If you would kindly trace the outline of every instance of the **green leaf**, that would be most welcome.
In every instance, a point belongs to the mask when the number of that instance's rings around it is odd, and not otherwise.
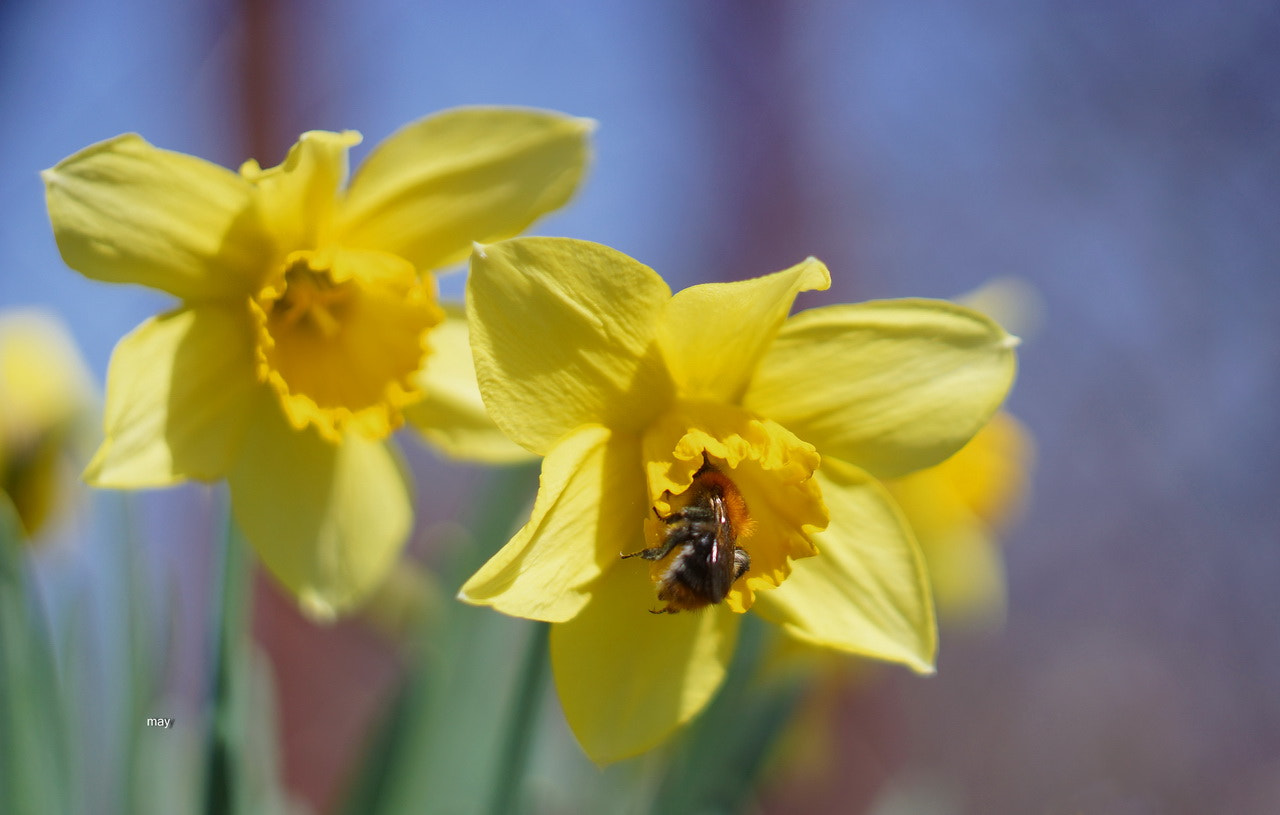
[[[650,805],[651,815],[727,815],[744,811],[760,783],[765,766],[801,698],[805,685],[795,676],[766,679],[761,669],[772,638],[778,635],[754,615],[746,615],[728,678],[713,702],[678,739],[668,756],[665,772]]]
[[[8,815],[58,815],[72,812],[68,733],[60,691],[62,687],[52,651],[47,621],[40,613],[34,591],[25,568],[25,557],[17,515],[7,498],[0,494],[0,786]]]
[[[423,812],[447,812],[453,815],[512,815],[521,801],[524,766],[536,721],[543,706],[547,681],[545,627],[488,610],[451,602],[437,619],[424,627],[418,660],[367,755],[342,811],[350,815],[418,815]],[[526,511],[535,483],[532,466],[499,473],[474,525],[476,541],[460,548],[443,581],[456,588],[511,536],[518,515]],[[516,670],[506,670],[518,654]]]
[[[209,815],[276,815],[291,812],[291,805],[279,781],[279,764],[273,684],[265,657],[253,646],[249,626],[252,617],[251,562],[246,541],[228,518],[217,630],[212,722],[207,759],[205,811]]]

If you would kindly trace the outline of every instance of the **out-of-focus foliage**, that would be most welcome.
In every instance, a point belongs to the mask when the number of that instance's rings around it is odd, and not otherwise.
[[[21,544],[23,535],[16,512],[0,495],[0,800],[12,815],[69,815],[78,811],[71,764],[72,717],[55,662],[50,627],[29,580]]]

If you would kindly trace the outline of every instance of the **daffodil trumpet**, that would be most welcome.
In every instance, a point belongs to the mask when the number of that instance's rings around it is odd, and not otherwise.
[[[654,507],[654,515],[663,526],[658,545],[622,557],[639,557],[664,564],[654,581],[660,585],[658,599],[668,604],[657,613],[673,613],[684,610],[693,610],[723,601],[734,582],[750,570],[750,555],[741,544],[753,527],[747,506],[736,486],[704,452],[704,464],[695,474],[691,487],[683,493],[683,506],[665,517]]]

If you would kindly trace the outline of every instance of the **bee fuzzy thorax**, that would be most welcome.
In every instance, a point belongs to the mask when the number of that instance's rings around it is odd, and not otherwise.
[[[653,571],[659,599],[667,604],[654,613],[669,613],[697,609],[723,601],[734,583],[750,569],[750,555],[737,544],[749,535],[753,525],[746,502],[734,482],[704,456],[704,464],[695,475],[689,488],[679,498],[670,514],[664,516],[653,508],[659,527],[659,545],[623,556],[661,562]]]
[[[736,539],[740,540],[749,536],[754,525],[749,513],[745,500],[733,481],[714,466],[708,463],[696,475],[691,491],[696,487],[702,490],[716,493],[723,501],[728,521]]]

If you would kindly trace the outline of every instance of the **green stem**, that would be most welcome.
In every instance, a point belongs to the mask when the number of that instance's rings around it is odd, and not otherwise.
[[[5,496],[0,493],[0,789],[6,813],[38,815],[72,812],[71,742],[62,700],[66,690],[55,659],[51,628],[26,565],[18,518]]]
[[[745,811],[752,793],[758,788],[767,760],[784,732],[804,692],[805,684],[795,678],[765,679],[763,669],[775,633],[751,614],[743,620],[738,644],[727,679],[714,700],[680,737],[672,752],[648,811],[654,815],[683,815]]]
[[[517,807],[540,701],[546,685],[546,625],[530,629],[527,623],[456,602],[447,604],[424,628],[418,659],[363,764],[342,811],[348,815],[416,815],[423,812],[510,815],[510,806]],[[441,570],[440,579],[444,586],[457,587],[506,542],[536,486],[536,468],[532,466],[499,470],[492,475],[471,524],[473,544],[458,549]],[[518,651],[523,654],[517,678],[492,670],[494,662]],[[476,794],[496,777],[491,795]]]
[[[528,763],[530,749],[535,733],[537,716],[545,693],[548,674],[549,627],[548,623],[533,623],[533,631],[528,638],[506,727],[506,738],[500,740],[501,753],[494,769],[494,797],[489,811],[494,815],[509,815],[516,811],[516,803]]]
[[[236,732],[240,729],[241,711],[244,700],[235,680],[239,663],[247,657],[246,637],[249,618],[249,578],[251,573],[243,542],[235,531],[234,523],[228,516],[224,545],[219,603],[215,611],[216,637],[214,649],[213,716],[208,763],[205,810],[208,815],[223,815],[240,811],[239,804],[243,797],[243,768],[238,766],[234,759],[237,754]]]

